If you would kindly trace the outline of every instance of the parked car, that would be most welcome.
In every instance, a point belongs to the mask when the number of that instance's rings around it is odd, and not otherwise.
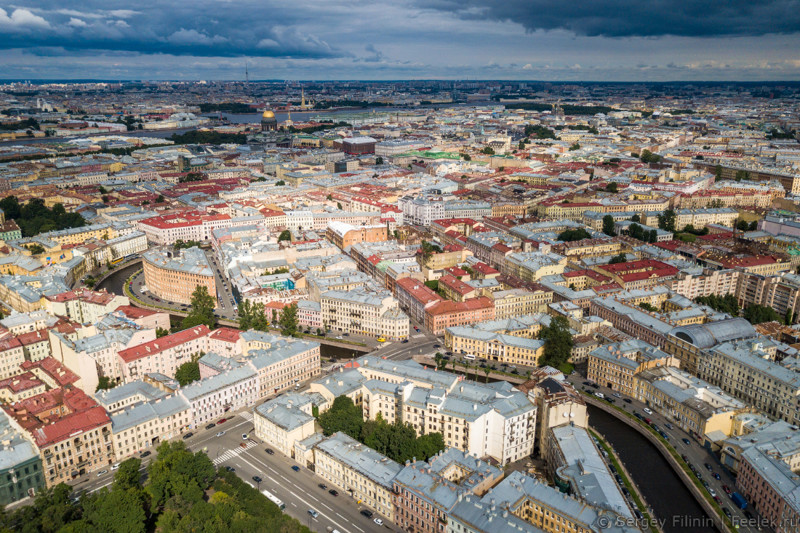
[[[670,430],[674,429],[672,425],[669,423],[667,422],[664,424],[666,428]]]
[[[686,445],[688,446],[691,445],[691,441],[690,440],[686,438],[682,438],[682,442]]]
[[[338,496],[338,491],[334,490],[336,489],[331,489],[328,491],[331,495],[336,496]]]
[[[220,437],[224,435],[225,433],[225,431],[221,431],[216,434],[216,437]]]
[[[111,470],[113,471],[118,469],[120,465],[120,463],[116,463],[111,466]]]
[[[274,455],[274,451],[270,448],[266,448],[265,451],[266,453],[270,455]]]
[[[650,411],[649,407],[648,409],[646,406],[643,410],[646,414],[651,415],[653,414],[651,409]]]
[[[623,401],[629,404],[632,403],[632,400],[628,398],[624,398]]]
[[[102,470],[98,472],[97,475],[99,477],[103,475],[108,473],[108,470]]]
[[[218,425],[221,424],[225,423],[228,420],[225,418],[220,419],[217,423]]]
[[[321,484],[318,484],[318,487],[324,490],[327,490],[327,485],[323,483],[319,483]]]
[[[704,467],[709,471],[712,471],[712,466],[708,463],[704,463]]]
[[[359,513],[368,518],[372,518],[373,514],[373,512],[367,509],[364,509],[360,511],[361,512]]]
[[[603,399],[601,398],[605,398],[604,397],[603,393],[597,391],[593,394],[597,397]]]
[[[235,468],[230,466],[226,466],[225,469],[229,472],[235,472]]]
[[[374,523],[380,526],[383,525],[383,522],[381,518],[376,518],[372,521],[374,521]]]
[[[719,473],[714,472],[713,474],[712,472],[713,477],[717,480],[721,480],[721,477]]]
[[[184,434],[183,437],[184,440],[187,439],[191,438],[193,435],[193,433],[191,432]]]
[[[141,453],[140,456],[142,458],[148,457],[152,453],[149,451],[145,451]]]
[[[300,471],[300,467],[296,465],[294,465],[290,468],[296,472],[298,472]]]
[[[215,424],[213,423],[209,423],[205,428],[206,430],[213,429],[215,426]]]

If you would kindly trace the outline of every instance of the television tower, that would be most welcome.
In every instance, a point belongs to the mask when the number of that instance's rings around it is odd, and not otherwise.
[[[246,67],[245,71],[246,75],[246,84],[249,84],[249,79],[248,64],[246,60]]]

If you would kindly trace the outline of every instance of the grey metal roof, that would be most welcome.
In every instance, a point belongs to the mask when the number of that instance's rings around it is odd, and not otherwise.
[[[710,348],[718,344],[737,339],[750,338],[757,336],[757,332],[749,322],[743,318],[733,318],[705,324],[696,324],[684,326],[679,326],[672,330],[671,334],[681,339],[689,342],[695,346],[702,349]]]

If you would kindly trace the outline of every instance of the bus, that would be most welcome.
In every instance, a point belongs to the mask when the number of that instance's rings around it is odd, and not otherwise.
[[[280,511],[285,509],[285,504],[273,494],[266,490],[262,490],[262,494],[279,507]]]
[[[110,262],[111,265],[116,265],[121,263],[124,259],[125,258],[118,258],[111,261]]]

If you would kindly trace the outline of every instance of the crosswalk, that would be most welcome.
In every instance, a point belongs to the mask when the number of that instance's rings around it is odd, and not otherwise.
[[[239,414],[243,419],[249,422],[253,422],[253,414],[249,411],[243,411]]]
[[[238,446],[235,448],[227,450],[219,455],[218,457],[214,458],[213,463],[216,466],[218,466],[224,462],[233,459],[237,457],[246,450],[256,446],[255,442],[248,440],[246,443],[246,447]]]

